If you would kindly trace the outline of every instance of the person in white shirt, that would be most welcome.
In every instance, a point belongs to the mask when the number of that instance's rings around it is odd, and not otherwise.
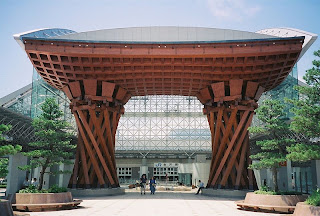
[[[201,182],[201,180],[199,180],[199,188],[196,194],[194,195],[198,195],[201,190],[202,192],[203,187],[204,189],[204,184],[205,183]]]
[[[33,178],[32,183],[31,181],[31,185],[35,186],[36,187],[40,186],[39,185],[38,181],[37,183],[37,178]]]

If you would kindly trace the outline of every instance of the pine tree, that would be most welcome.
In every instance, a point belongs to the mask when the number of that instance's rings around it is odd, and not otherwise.
[[[292,130],[298,133],[305,135],[308,138],[302,143],[298,143],[287,148],[288,153],[287,158],[294,161],[306,161],[316,159],[320,159],[320,142],[311,142],[310,139],[314,138],[318,139],[320,136],[320,73],[320,60],[314,60],[312,68],[306,71],[304,79],[309,86],[302,86],[296,87],[302,97],[298,100],[287,100],[295,106],[291,111],[295,114],[292,121],[290,126]],[[320,50],[314,52],[315,57],[320,57]]]
[[[9,131],[11,129],[11,125],[7,125],[1,124],[0,127],[0,157],[6,155],[11,155],[16,154],[16,153],[21,151],[22,147],[20,145],[16,145],[14,146],[10,144],[8,144],[4,136],[3,135],[4,133]],[[0,178],[4,178],[7,176],[8,172],[8,158],[0,158]]]
[[[285,138],[284,134],[285,135],[288,131],[288,126],[284,119],[285,114],[284,109],[286,107],[277,100],[273,100],[269,99],[264,101],[260,107],[256,110],[257,118],[263,122],[263,126],[250,127],[249,129],[250,133],[262,134],[268,138],[257,142],[256,140],[256,144],[260,149],[258,153],[250,156],[251,159],[259,160],[248,167],[251,169],[271,169],[272,173],[272,178],[275,191],[278,191],[277,176],[277,170],[281,162],[286,162],[286,146],[291,144],[293,140]]]
[[[0,156],[8,155],[12,155],[17,153],[17,152],[21,151],[22,147],[19,145],[14,146],[10,144],[8,144],[3,135],[3,134],[11,129],[11,125],[8,125],[0,124]]]
[[[46,172],[46,168],[63,163],[66,164],[71,163],[70,159],[74,154],[75,145],[71,143],[71,133],[66,132],[69,126],[67,122],[61,119],[63,113],[59,109],[58,105],[53,98],[47,98],[41,107],[42,113],[39,117],[34,119],[32,124],[35,130],[35,135],[39,137],[39,141],[33,142],[28,144],[29,151],[23,154],[31,158],[30,164],[19,168],[23,170],[30,170],[37,167],[40,167],[39,188],[37,189],[41,190],[43,185],[43,178],[45,173],[51,174],[55,174],[57,173]]]

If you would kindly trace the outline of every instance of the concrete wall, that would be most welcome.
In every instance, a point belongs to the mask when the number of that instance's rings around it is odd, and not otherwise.
[[[8,168],[9,172],[7,177],[7,181],[8,183],[6,191],[6,195],[16,193],[17,191],[21,189],[24,179],[25,181],[26,175],[26,171],[22,171],[18,169],[18,166],[22,166],[27,165],[28,159],[20,153],[17,154],[9,156],[9,166]]]

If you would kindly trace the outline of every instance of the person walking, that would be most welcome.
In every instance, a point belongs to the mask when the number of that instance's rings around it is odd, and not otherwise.
[[[156,182],[155,177],[152,177],[150,180],[149,185],[150,183],[150,188],[151,194],[155,194],[156,186]]]
[[[201,190],[202,192],[203,187],[204,189],[204,184],[205,183],[201,182],[201,180],[199,180],[199,188],[196,194],[194,195],[198,195]]]
[[[140,184],[141,196],[143,191],[145,195],[146,182],[147,182],[146,174],[143,174],[140,179]]]

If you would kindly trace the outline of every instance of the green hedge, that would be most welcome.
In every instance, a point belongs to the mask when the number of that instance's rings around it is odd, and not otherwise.
[[[302,195],[302,193],[301,192],[291,191],[279,191],[277,192],[273,190],[271,190],[266,186],[262,186],[261,189],[254,192],[256,194],[260,194],[275,195]]]
[[[35,186],[31,185],[30,186],[24,189],[19,190],[19,193],[58,193],[67,192],[67,188],[63,187],[59,187],[56,185],[51,186],[47,191],[46,189],[38,190]]]

